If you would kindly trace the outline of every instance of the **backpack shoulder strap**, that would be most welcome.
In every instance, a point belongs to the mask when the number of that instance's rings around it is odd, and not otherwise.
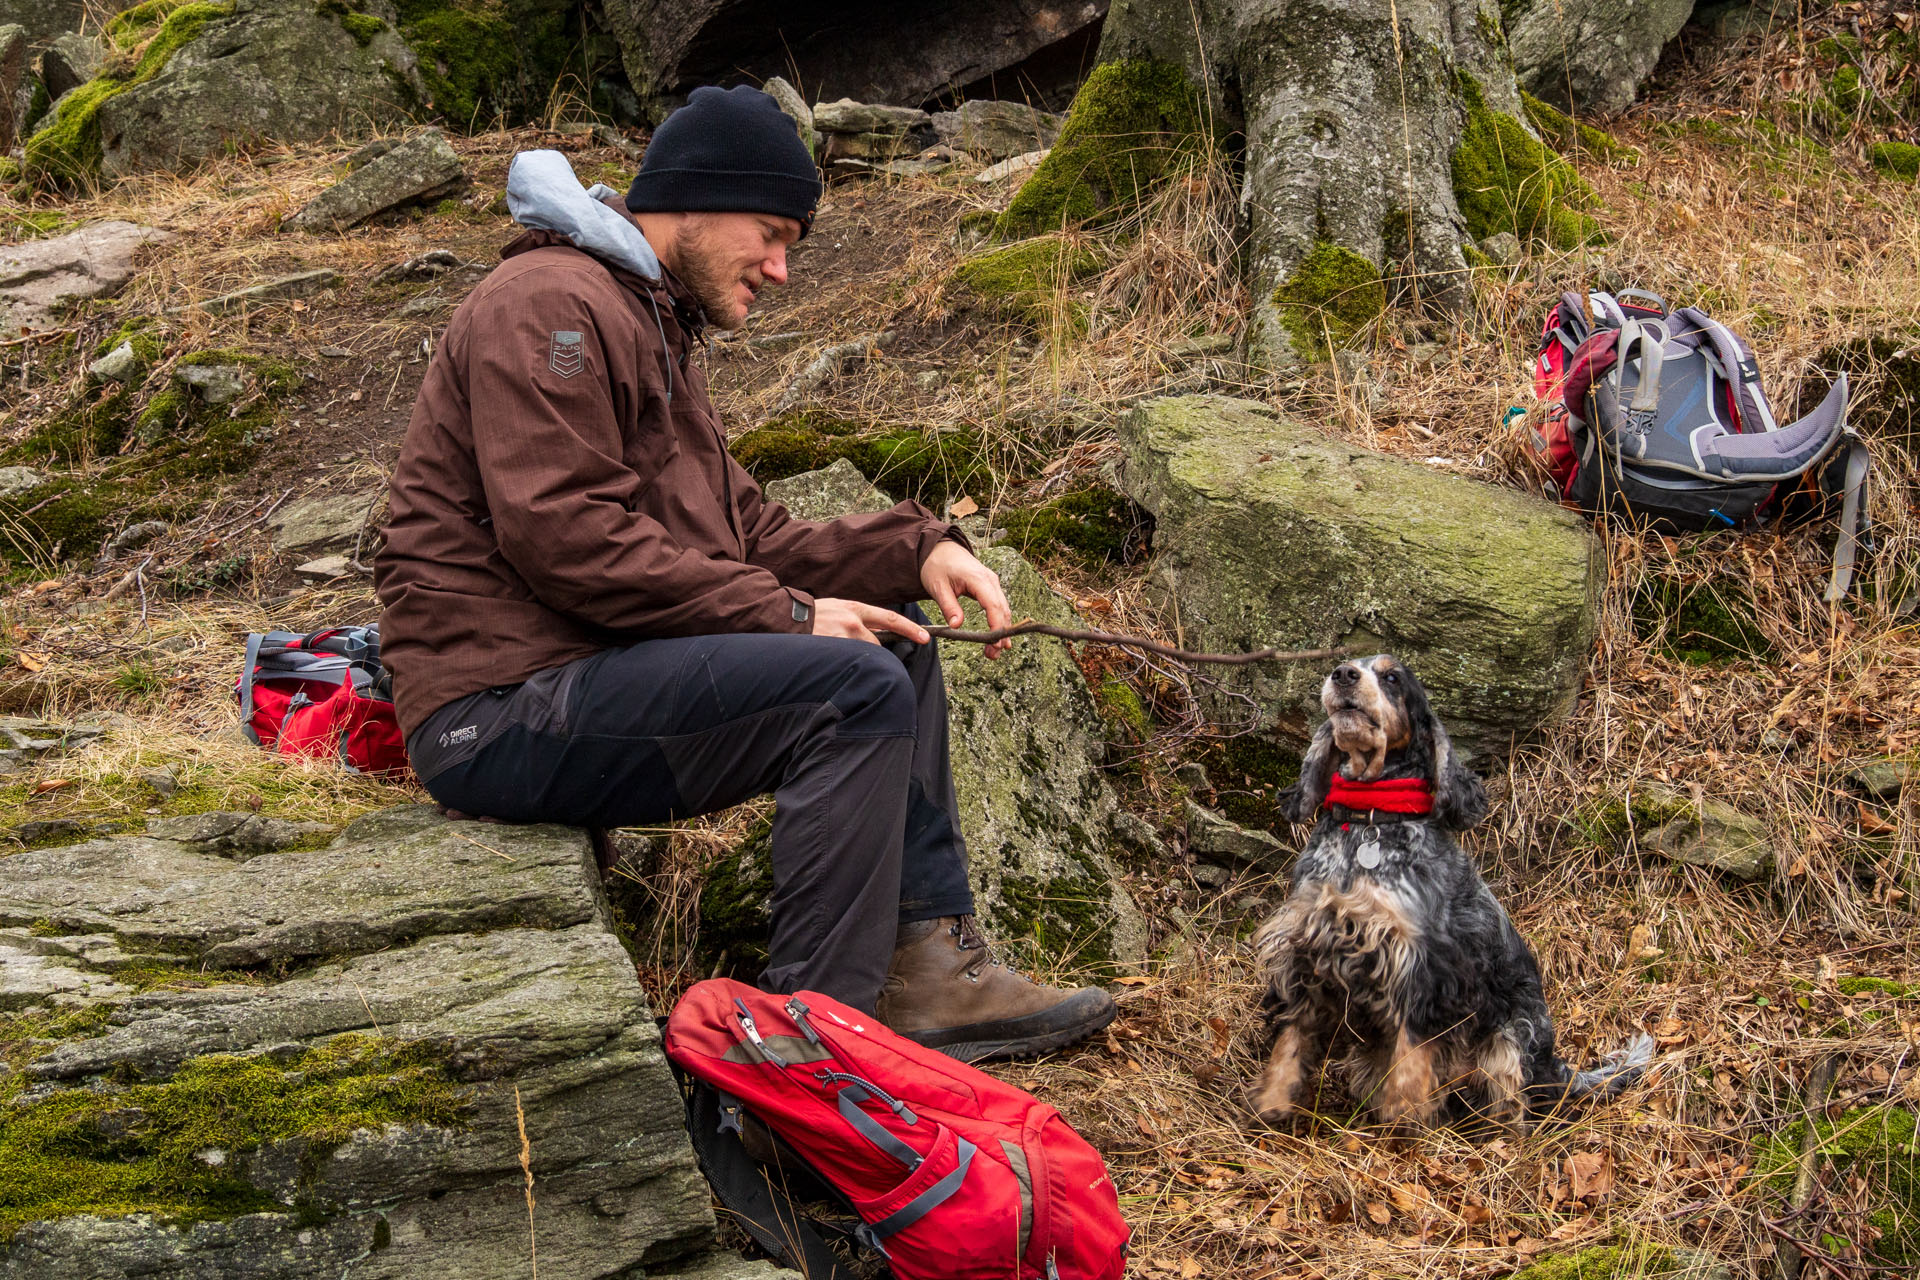
[[[1824,599],[1831,604],[1843,600],[1850,590],[1859,550],[1870,532],[1867,503],[1867,488],[1870,471],[1870,459],[1866,443],[1857,433],[1848,428],[1843,446],[1847,450],[1842,479],[1842,503],[1831,578]]]
[[[688,1128],[700,1167],[719,1200],[762,1250],[813,1280],[855,1280],[854,1274],[841,1264],[799,1209],[746,1152],[738,1135],[737,1100],[730,1102],[735,1114],[729,1115],[720,1090],[686,1075],[675,1063],[674,1072],[687,1087]]]
[[[261,647],[265,637],[262,633],[250,633],[247,639],[243,669],[239,684],[240,709],[242,730],[255,745],[261,745],[258,737],[250,725],[254,709],[254,678]]]

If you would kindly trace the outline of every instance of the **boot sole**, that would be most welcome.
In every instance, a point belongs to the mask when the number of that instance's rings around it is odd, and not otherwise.
[[[1087,988],[1099,996],[1098,1002],[1072,998],[1046,1010],[1018,1019],[901,1033],[923,1047],[934,1048],[962,1062],[972,1063],[988,1059],[1021,1059],[1034,1057],[1078,1043],[1108,1026],[1117,1015],[1117,1006],[1103,990]],[[1045,1026],[1077,1002],[1089,1006],[1086,1012],[1066,1025]]]

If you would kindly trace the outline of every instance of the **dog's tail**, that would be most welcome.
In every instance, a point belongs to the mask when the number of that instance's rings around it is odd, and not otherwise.
[[[1650,1035],[1643,1033],[1634,1038],[1625,1048],[1610,1055],[1594,1067],[1577,1071],[1562,1067],[1564,1078],[1556,1083],[1543,1082],[1530,1089],[1530,1101],[1535,1111],[1541,1113],[1550,1112],[1570,1103],[1607,1100],[1617,1096],[1643,1075],[1652,1058],[1655,1043]]]

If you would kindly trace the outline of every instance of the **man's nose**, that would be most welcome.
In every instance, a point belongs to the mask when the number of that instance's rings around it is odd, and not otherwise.
[[[776,285],[781,285],[786,282],[788,275],[785,245],[777,245],[763,262],[761,268],[762,274],[767,280]]]

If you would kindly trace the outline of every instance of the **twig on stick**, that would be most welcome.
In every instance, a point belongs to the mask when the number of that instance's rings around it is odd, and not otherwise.
[[[772,414],[777,415],[793,407],[839,374],[845,364],[853,360],[865,360],[876,350],[893,339],[892,331],[865,334],[852,340],[827,347],[794,378],[773,407]]]
[[[1810,1201],[1816,1186],[1819,1163],[1819,1141],[1816,1119],[1824,1108],[1826,1097],[1832,1086],[1838,1065],[1838,1054],[1829,1053],[1821,1057],[1809,1072],[1803,1107],[1805,1128],[1797,1160],[1798,1165],[1790,1198],[1790,1217],[1802,1213]],[[1802,1242],[1783,1234],[1776,1258],[1776,1280],[1798,1280],[1805,1257]]]
[[[986,631],[970,631],[934,626],[926,627],[929,634],[939,639],[988,644],[1023,634],[1047,635],[1071,641],[1136,648],[1181,662],[1206,664],[1243,665],[1261,662],[1300,662],[1322,660],[1343,656],[1348,650],[1339,647],[1308,650],[1265,649],[1244,654],[1220,654],[1188,651],[1143,638],[1103,632],[1062,628],[1027,620],[1010,626]]]

